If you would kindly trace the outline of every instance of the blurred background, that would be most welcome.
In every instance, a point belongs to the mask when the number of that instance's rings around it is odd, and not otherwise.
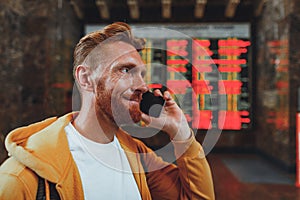
[[[150,87],[157,87],[157,83],[169,87],[181,103],[192,128],[197,130],[196,138],[202,143],[206,135],[222,132],[216,144],[207,156],[212,169],[217,199],[300,199],[300,192],[296,186],[297,164],[297,113],[299,112],[300,74],[300,0],[125,0],[0,0],[0,106],[0,163],[8,156],[2,143],[8,132],[17,127],[26,125],[51,116],[57,116],[72,111],[73,80],[72,73],[72,53],[77,42],[85,34],[113,22],[120,21],[129,23],[134,29],[137,36],[146,38],[146,49],[141,52],[142,57],[146,64],[149,72],[146,79]],[[153,149],[158,149],[167,143],[168,138],[161,133],[143,140]]]

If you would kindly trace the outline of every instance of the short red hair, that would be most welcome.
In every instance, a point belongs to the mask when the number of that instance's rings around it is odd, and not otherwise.
[[[100,44],[108,39],[111,39],[108,41],[123,41],[132,45],[139,51],[144,48],[145,43],[144,39],[135,38],[132,33],[131,31],[131,27],[127,24],[123,22],[115,22],[115,23],[108,25],[101,30],[96,31],[88,34],[82,38],[80,40],[76,46],[74,52],[74,62],[73,66],[75,72],[75,70],[77,66],[82,64],[87,57],[92,51],[92,50]]]

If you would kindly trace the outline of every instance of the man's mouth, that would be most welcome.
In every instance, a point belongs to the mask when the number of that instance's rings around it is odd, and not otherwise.
[[[127,100],[127,101],[139,103],[141,102],[141,98],[140,98],[136,96],[133,96],[129,97],[125,97],[123,98]]]
[[[139,105],[141,103],[142,99],[142,94],[144,93],[137,91],[134,92],[130,94],[128,93],[123,95],[123,98],[129,102],[129,104],[134,105],[138,104]]]
[[[130,98],[130,101],[134,101],[140,103],[141,101],[142,100],[138,97],[133,97],[135,98]]]

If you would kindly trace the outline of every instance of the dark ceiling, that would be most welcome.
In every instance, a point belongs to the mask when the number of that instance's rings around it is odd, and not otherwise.
[[[83,5],[81,10],[82,14],[82,19],[85,24],[95,24],[119,21],[123,21],[131,23],[145,23],[158,22],[162,23],[175,22],[247,22],[252,22],[259,14],[262,7],[266,0],[191,0],[84,0]],[[129,5],[132,1],[136,4],[139,15],[135,19],[131,17],[131,10]],[[202,17],[195,17],[196,2],[202,4],[203,12]],[[170,3],[170,13],[169,17],[163,17],[163,11],[165,6],[163,6],[164,2]],[[102,6],[104,3],[110,16],[105,18],[106,17],[101,16],[101,12],[104,12],[103,8],[95,3],[99,1]],[[230,3],[234,5],[232,9],[234,15],[230,17],[225,14]]]

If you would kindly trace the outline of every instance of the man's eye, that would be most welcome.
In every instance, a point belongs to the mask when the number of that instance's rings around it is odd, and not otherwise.
[[[121,71],[123,73],[128,73],[129,72],[129,68],[122,68]]]

